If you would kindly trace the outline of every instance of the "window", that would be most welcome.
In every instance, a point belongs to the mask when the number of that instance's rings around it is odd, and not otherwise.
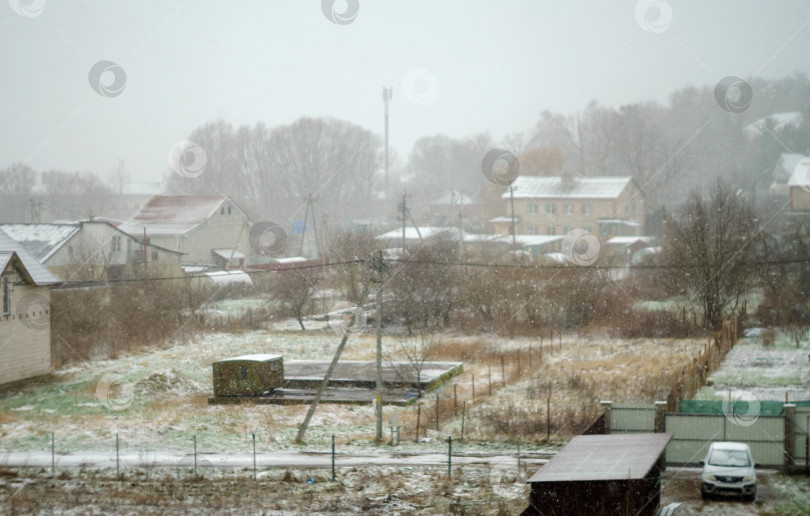
[[[121,236],[119,235],[114,235],[111,240],[111,251],[114,252],[119,252],[121,249]]]
[[[529,234],[532,235],[536,235],[538,234],[537,230],[538,232],[537,226],[531,226],[529,229]]]
[[[550,235],[555,235],[556,233],[555,227],[553,226],[548,226],[548,229],[547,234]]]
[[[630,204],[625,204],[624,209],[625,215],[629,215],[630,213]]]
[[[564,203],[564,212],[565,214],[570,215],[574,213],[574,209],[573,204],[566,203],[565,205]]]
[[[221,215],[224,215],[225,213],[225,208],[226,207],[222,206],[220,212]]]
[[[231,215],[231,206],[228,206],[227,209],[227,214],[230,215]]]
[[[10,280],[9,276],[4,276],[2,285],[3,299],[3,315],[10,315],[11,311],[11,297]]]
[[[535,214],[539,213],[539,208],[538,204],[534,202],[530,202],[529,204],[528,202],[528,213],[531,214]]]
[[[573,229],[569,226],[565,226],[563,229],[563,234],[569,234],[572,230]]]
[[[555,214],[556,212],[556,204],[552,203],[547,203],[545,207],[546,213],[549,214]]]
[[[588,215],[591,214],[591,207],[590,203],[585,203],[583,204],[582,205],[582,214]]]

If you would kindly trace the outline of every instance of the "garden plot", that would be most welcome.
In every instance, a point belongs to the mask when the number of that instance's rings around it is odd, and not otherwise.
[[[784,401],[786,392],[790,401],[803,401],[810,400],[810,342],[802,341],[797,349],[794,341],[786,335],[778,335],[773,346],[763,347],[760,337],[742,339],[726,356],[719,369],[710,376],[713,385],[706,386],[698,394],[697,399],[722,399],[728,396],[730,391],[732,397],[752,395],[759,400]]]

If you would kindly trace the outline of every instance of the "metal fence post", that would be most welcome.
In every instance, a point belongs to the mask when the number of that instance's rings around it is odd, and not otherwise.
[[[120,434],[116,433],[116,477],[120,479],[120,471],[119,452],[119,435]]]
[[[194,476],[198,475],[197,474],[197,464],[196,439],[196,435],[197,434],[193,435],[193,442],[194,448],[193,452],[194,458]]]
[[[452,478],[452,436],[448,436],[448,478]]]
[[[331,439],[331,458],[332,478],[333,483],[335,480],[335,438],[334,434],[332,434]]]
[[[793,471],[795,464],[795,415],[796,405],[787,403],[784,406],[784,472],[789,474]]]
[[[51,445],[52,457],[52,477],[56,478],[55,477],[55,455],[54,432],[53,431],[51,437],[52,437],[51,441],[52,447]]]
[[[257,477],[256,470],[256,448],[255,433],[252,434],[253,446],[253,475],[255,481]]]

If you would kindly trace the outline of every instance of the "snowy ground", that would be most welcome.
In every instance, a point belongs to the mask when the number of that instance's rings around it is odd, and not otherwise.
[[[704,387],[698,394],[696,399],[723,399],[731,391],[732,397],[740,397],[749,393],[759,400],[785,401],[785,392],[791,401],[810,400],[810,340],[804,339],[797,348],[792,338],[784,334],[777,334],[774,346],[764,348],[760,337],[744,338],[730,351],[721,364],[721,368],[710,376],[715,385]]]
[[[45,384],[30,384],[0,393],[0,460],[16,466],[0,468],[0,512],[11,507],[20,512],[111,513],[137,513],[142,502],[154,513],[178,514],[199,506],[199,513],[226,513],[229,507],[240,513],[279,511],[321,514],[365,511],[382,514],[518,513],[525,507],[528,490],[522,482],[582,424],[588,424],[598,414],[599,400],[652,402],[668,392],[671,371],[680,369],[703,347],[703,339],[625,340],[567,334],[551,348],[546,339],[541,356],[538,339],[507,339],[494,336],[447,336],[433,360],[463,360],[465,372],[426,398],[421,409],[422,437],[414,443],[417,406],[386,408],[385,422],[392,412],[400,414],[403,426],[400,446],[374,445],[375,419],[372,406],[321,405],[315,415],[303,446],[292,442],[308,406],[272,406],[247,403],[240,406],[208,406],[207,399],[211,394],[211,363],[224,357],[253,353],[277,353],[291,359],[330,359],[340,339],[329,331],[256,331],[237,334],[208,334],[190,342],[111,360],[82,364],[57,372]],[[376,339],[369,333],[352,337],[342,356],[348,360],[373,360]],[[133,487],[120,489],[111,467],[117,432],[125,475]],[[328,460],[332,434],[336,437],[339,477],[335,484],[328,481]],[[447,437],[452,434],[458,459],[452,482],[446,480]],[[57,481],[48,481],[52,431],[57,459]],[[252,434],[256,435],[260,481],[252,481]],[[205,481],[192,476],[194,436]],[[435,429],[435,394],[442,398],[440,432]],[[400,337],[385,336],[387,354],[395,355]],[[546,442],[546,402],[551,406],[551,442]],[[516,448],[521,447],[523,474],[516,474]],[[18,468],[20,461],[46,466]],[[466,441],[458,442],[464,420]],[[152,459],[164,457],[172,463],[168,466]],[[465,416],[461,416],[461,401],[467,402]],[[454,411],[453,394],[461,400]],[[93,456],[106,463],[99,469]],[[239,503],[238,495],[254,497]],[[476,393],[472,400],[473,374]]]

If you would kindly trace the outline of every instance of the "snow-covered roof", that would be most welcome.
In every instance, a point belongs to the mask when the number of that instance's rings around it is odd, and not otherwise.
[[[556,252],[552,253],[547,253],[543,255],[545,257],[555,262],[560,263],[566,263],[567,260],[565,254],[560,252]]]
[[[220,361],[246,361],[265,362],[273,360],[282,359],[282,355],[270,354],[249,354],[236,357],[227,358]]]
[[[627,246],[632,245],[638,243],[643,243],[647,244],[652,242],[653,237],[645,236],[616,236],[609,239],[607,243],[611,245],[623,246]]]
[[[622,219],[598,219],[598,224],[617,224],[626,226],[637,227],[641,225],[640,223],[635,221]]]
[[[292,263],[304,262],[308,259],[304,257],[286,257],[284,258],[278,258],[273,260],[273,263],[285,264]]]
[[[458,228],[448,227],[432,227],[426,226],[418,228],[418,233],[416,228],[412,226],[405,227],[405,240],[419,240],[421,234],[421,239],[428,239],[440,235],[444,235],[453,238],[457,240],[459,235]],[[375,237],[380,240],[389,240],[402,239],[402,229],[398,228]]]
[[[14,224],[0,224],[0,228],[7,236],[21,245],[40,263],[44,263],[74,235],[79,231],[81,227],[79,223],[63,224],[56,224],[50,223],[40,224],[16,223]]]
[[[237,250],[225,248],[219,249],[212,249],[212,252],[218,256],[227,260],[230,259],[242,259],[246,256],[241,252]]]
[[[156,235],[163,234],[185,234],[210,219],[225,201],[230,199],[226,196],[178,196],[156,195],[146,202],[137,213],[120,227],[123,231],[136,236],[142,234],[145,227],[148,234]]]
[[[441,197],[431,204],[435,205],[458,206],[463,205],[473,205],[473,199],[462,192],[454,191],[447,192]]]
[[[771,119],[773,123],[773,130],[780,131],[784,129],[788,126],[799,127],[803,124],[803,117],[801,112],[785,112],[783,113],[774,113],[768,116],[759,119],[746,126],[744,130],[750,134],[759,135],[766,131],[767,125],[767,119]]]
[[[515,198],[532,199],[558,199],[562,198],[581,199],[613,199],[618,198],[631,182],[631,177],[595,176],[570,178],[570,183],[566,186],[563,177],[539,176],[520,176],[511,184]],[[502,199],[508,199],[510,195],[509,189],[502,195]]]
[[[522,247],[528,247],[532,246],[543,245],[557,241],[562,240],[564,236],[556,235],[540,235],[518,234],[515,237],[515,242]],[[512,235],[482,234],[465,234],[463,239],[465,243],[479,243],[484,242],[508,244],[512,244]]]
[[[790,186],[798,186],[806,189],[810,189],[810,157],[803,157],[797,161],[792,170],[788,184]]]
[[[0,271],[4,270],[15,255],[19,260],[32,282],[38,286],[56,284],[60,282],[54,275],[35,258],[19,243],[10,238],[4,231],[0,229],[0,262]]]
[[[489,220],[490,223],[510,223],[511,225],[512,220],[513,219],[509,216],[499,216]],[[516,223],[520,221],[520,220],[519,216],[515,216],[515,221]]]
[[[204,273],[204,275],[211,279],[216,284],[240,283],[251,284],[252,286],[252,281],[249,275],[242,271],[216,271],[212,272]]]

